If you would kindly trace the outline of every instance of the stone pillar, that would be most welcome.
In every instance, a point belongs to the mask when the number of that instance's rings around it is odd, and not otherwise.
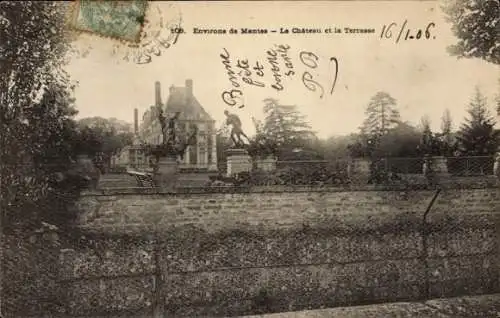
[[[190,162],[190,150],[191,146],[189,146],[186,148],[185,159],[185,164],[189,166]],[[189,122],[186,122],[185,125],[185,132],[188,133],[189,133]]]
[[[199,168],[200,166],[200,139],[199,141],[200,136],[201,135],[197,134],[196,151],[197,155],[196,156],[196,167]]]
[[[432,157],[432,161],[434,170],[437,174],[442,175],[448,175],[447,158],[443,156],[439,156],[437,157]]]
[[[175,189],[177,184],[178,174],[178,163],[175,156],[166,156],[159,159],[157,172],[154,177],[156,185],[163,190],[171,191]]]
[[[424,162],[422,171],[424,176],[427,180],[427,182],[434,185],[440,183],[440,178],[449,176],[447,165],[447,158],[443,156],[434,156],[436,157],[424,156]]]
[[[351,183],[356,184],[366,184],[370,177],[370,163],[371,163],[370,159],[364,158],[350,158],[348,164],[347,169],[347,173]]]
[[[211,152],[212,150],[211,162],[209,166],[209,170],[211,170],[215,171],[218,169],[217,164],[217,144],[216,135],[215,133],[211,135],[212,139],[212,145]]]
[[[204,140],[204,150],[205,148],[204,157],[204,168],[208,168],[209,167],[208,156],[209,149],[208,148],[208,141],[207,143],[205,139]],[[207,138],[208,138],[208,136],[204,137]]]
[[[447,158],[443,156],[437,156],[433,157],[426,157],[425,162],[424,160],[423,173],[425,175],[431,173],[441,176],[445,176],[449,175],[448,171],[447,162]]]
[[[241,172],[247,172],[251,171],[252,167],[252,163],[251,158],[248,153],[245,149],[229,149],[227,152],[227,177],[232,176]]]
[[[494,161],[493,172],[494,176],[500,181],[500,152],[497,152],[494,157]]]
[[[191,146],[188,146],[185,151],[186,151],[185,154],[185,161],[186,165],[189,165],[190,163],[190,152]]]

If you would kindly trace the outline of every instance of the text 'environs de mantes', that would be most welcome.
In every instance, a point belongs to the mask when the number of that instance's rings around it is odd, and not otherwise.
[[[231,28],[227,29],[223,28],[218,29],[204,28],[198,28],[194,27],[193,30],[193,34],[267,34],[271,33],[288,34],[310,34],[333,33],[375,33],[375,28],[356,28],[346,27],[340,28],[336,27],[318,28],[308,28],[300,27],[286,28],[282,27],[277,29],[255,28]]]

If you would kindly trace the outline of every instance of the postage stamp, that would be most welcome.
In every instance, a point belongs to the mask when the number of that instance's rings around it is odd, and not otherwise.
[[[144,24],[147,6],[147,1],[143,0],[135,0],[133,1],[76,1],[75,8],[72,19],[72,26],[76,29],[81,31],[88,32],[102,36],[109,37],[132,42],[139,42],[141,31]]]

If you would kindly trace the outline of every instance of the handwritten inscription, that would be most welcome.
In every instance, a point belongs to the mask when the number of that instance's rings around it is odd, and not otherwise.
[[[258,60],[251,61],[246,58],[233,58],[227,49],[223,48],[220,58],[226,73],[228,81],[231,87],[221,93],[221,97],[225,104],[232,107],[244,108],[244,87],[248,87],[269,88],[278,92],[284,91],[287,87],[287,83],[298,76],[303,86],[308,90],[319,94],[319,98],[324,98],[325,94],[325,83],[321,83],[319,70],[333,66],[332,81],[330,92],[332,95],[338,78],[339,64],[337,57],[330,57],[326,63],[320,59],[316,53],[308,51],[301,51],[296,55],[293,54],[292,49],[289,45],[277,44],[265,52],[265,57],[262,62]]]
[[[393,22],[388,25],[383,25],[380,36],[381,39],[395,39],[395,43],[399,43],[401,39],[407,41],[405,40],[435,39],[436,37],[432,32],[436,25],[434,22],[430,22],[422,28],[412,28],[408,26],[408,20],[406,20],[400,25],[396,24],[398,23]],[[393,28],[397,28],[397,35],[395,32],[393,35]]]
[[[242,90],[238,89],[240,87],[240,83],[238,81],[237,73],[233,69],[231,65],[231,58],[229,52],[224,48],[223,50],[224,52],[220,54],[221,59],[224,66],[226,70],[228,77],[233,89],[225,91],[221,94],[222,99],[227,105],[232,106],[236,106],[240,108],[244,108],[243,99],[243,94]]]
[[[270,86],[274,89],[281,92],[284,88],[283,84],[283,76],[289,77],[295,74],[293,70],[293,64],[288,54],[290,46],[286,45],[276,45],[274,49],[267,50],[267,60],[271,67],[271,71],[273,75],[274,83]],[[283,64],[282,69],[280,69],[280,59]]]

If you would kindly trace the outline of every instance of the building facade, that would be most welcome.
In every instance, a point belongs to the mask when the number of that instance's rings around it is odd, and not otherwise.
[[[186,80],[185,87],[180,87],[170,86],[169,93],[166,103],[162,103],[161,84],[158,82],[155,83],[155,104],[148,109],[143,115],[139,135],[144,142],[151,144],[161,144],[163,141],[163,136],[158,116],[160,106],[166,117],[170,117],[179,112],[176,129],[178,135],[185,136],[191,132],[196,125],[197,130],[196,145],[188,146],[183,159],[179,158],[180,164],[180,169],[191,169],[215,171],[217,167],[216,135],[215,122],[210,115],[206,112],[193,93],[193,80]]]

